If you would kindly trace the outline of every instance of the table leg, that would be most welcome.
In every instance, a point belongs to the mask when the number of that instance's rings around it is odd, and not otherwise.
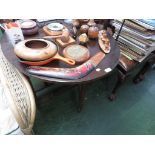
[[[86,90],[86,85],[84,84],[79,84],[78,87],[79,95],[79,99],[78,112],[82,112],[81,111],[84,105],[84,101]]]
[[[44,82],[43,82],[45,87],[47,87],[53,85],[52,83]]]
[[[109,100],[114,101],[112,100],[116,99],[116,92],[120,86],[121,86],[124,81],[126,77],[126,74],[121,73],[123,72],[118,71],[118,75],[116,84],[112,91],[111,95],[107,98],[109,98]]]

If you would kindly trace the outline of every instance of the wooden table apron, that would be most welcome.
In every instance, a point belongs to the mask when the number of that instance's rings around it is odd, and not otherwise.
[[[90,82],[104,77],[109,73],[105,72],[106,67],[107,68],[109,68],[112,70],[115,68],[119,61],[120,53],[120,51],[117,45],[117,42],[112,38],[110,38],[111,50],[109,54],[106,54],[105,58],[104,58],[96,68],[100,68],[100,71],[96,71],[96,69],[94,69],[91,73],[84,77],[80,79],[72,80],[61,79],[45,77],[43,76],[38,76],[29,74],[26,70],[26,68],[28,65],[23,64],[19,62],[17,57],[14,53],[14,49],[7,37],[6,34],[4,34],[1,40],[1,44],[2,50],[4,54],[9,61],[11,63],[22,73],[28,76],[31,76],[44,81],[45,82],[57,83],[70,84],[80,84]],[[92,56],[96,54],[97,52],[101,51],[100,46],[99,48],[98,41],[96,40],[89,40],[91,41],[87,44],[87,48],[88,48],[90,52],[90,56]],[[71,66],[64,63],[65,62],[58,61],[54,61],[44,66],[68,68],[74,67],[76,66]],[[33,38],[41,38],[46,35],[42,32],[41,28],[39,32],[37,35],[30,37]],[[59,53],[61,56],[62,54],[63,49],[61,47]]]

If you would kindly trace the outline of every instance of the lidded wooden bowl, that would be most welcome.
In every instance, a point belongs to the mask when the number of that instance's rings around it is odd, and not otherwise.
[[[98,36],[99,31],[98,27],[94,26],[90,27],[88,30],[88,34],[89,38],[96,39],[94,38],[98,38]]]
[[[25,20],[21,22],[20,23],[20,24],[22,31],[24,35],[33,35],[39,32],[37,31],[39,30],[37,25],[35,21],[31,20]]]
[[[89,26],[87,25],[82,25],[80,28],[80,32],[83,33],[87,33],[89,28]]]

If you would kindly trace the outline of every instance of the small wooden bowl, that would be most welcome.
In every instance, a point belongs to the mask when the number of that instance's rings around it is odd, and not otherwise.
[[[80,28],[80,33],[87,33],[89,28],[89,26],[87,25],[82,25]]]
[[[98,38],[99,31],[98,27],[94,26],[92,28],[91,26],[88,30],[88,34],[89,38],[96,39],[94,38]]]
[[[25,35],[33,35],[37,33],[38,33],[38,27],[35,21],[31,20],[25,20],[21,22],[20,25],[24,36]]]
[[[69,45],[71,46],[67,46],[63,51],[63,53],[64,57],[69,58],[73,60],[75,60],[76,63],[82,63],[88,60],[90,56],[90,52],[89,51],[86,47],[79,45]]]

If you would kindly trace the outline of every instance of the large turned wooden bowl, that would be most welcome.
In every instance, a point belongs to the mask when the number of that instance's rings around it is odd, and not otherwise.
[[[16,55],[20,58],[25,59],[23,60],[34,61],[39,61],[51,58],[53,56],[54,56],[58,49],[57,48],[56,44],[55,44],[52,42],[42,39],[30,39],[22,41],[15,45],[14,51]]]

